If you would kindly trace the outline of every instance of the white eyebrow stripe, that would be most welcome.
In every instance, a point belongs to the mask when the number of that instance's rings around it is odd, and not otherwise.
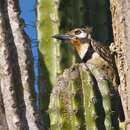
[[[79,38],[84,38],[88,35],[84,32],[79,33],[81,34],[75,35]]]

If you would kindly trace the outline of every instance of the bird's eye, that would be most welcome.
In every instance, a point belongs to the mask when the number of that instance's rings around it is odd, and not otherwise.
[[[75,33],[77,35],[78,35],[82,32],[80,30],[76,30]]]
[[[75,36],[80,39],[81,38],[85,38],[87,35],[87,33],[81,30],[75,30]]]

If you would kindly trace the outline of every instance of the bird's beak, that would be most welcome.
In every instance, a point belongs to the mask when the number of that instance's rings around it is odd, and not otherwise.
[[[70,35],[66,34],[57,34],[51,37],[59,40],[67,41],[65,40],[70,40]]]

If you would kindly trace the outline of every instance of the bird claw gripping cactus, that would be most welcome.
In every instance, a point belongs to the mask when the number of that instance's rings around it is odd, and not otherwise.
[[[66,70],[63,74],[58,77],[57,84],[54,88],[51,94],[50,101],[49,110],[50,120],[50,124],[51,130],[117,130],[119,129],[118,120],[118,115],[119,117],[118,110],[118,96],[115,91],[115,90],[112,85],[103,71],[96,66],[94,65],[85,64],[81,63],[83,64],[77,64]]]

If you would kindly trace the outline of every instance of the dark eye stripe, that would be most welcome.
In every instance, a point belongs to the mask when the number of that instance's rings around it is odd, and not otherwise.
[[[75,33],[77,35],[81,33],[81,31],[80,30],[76,30]]]

